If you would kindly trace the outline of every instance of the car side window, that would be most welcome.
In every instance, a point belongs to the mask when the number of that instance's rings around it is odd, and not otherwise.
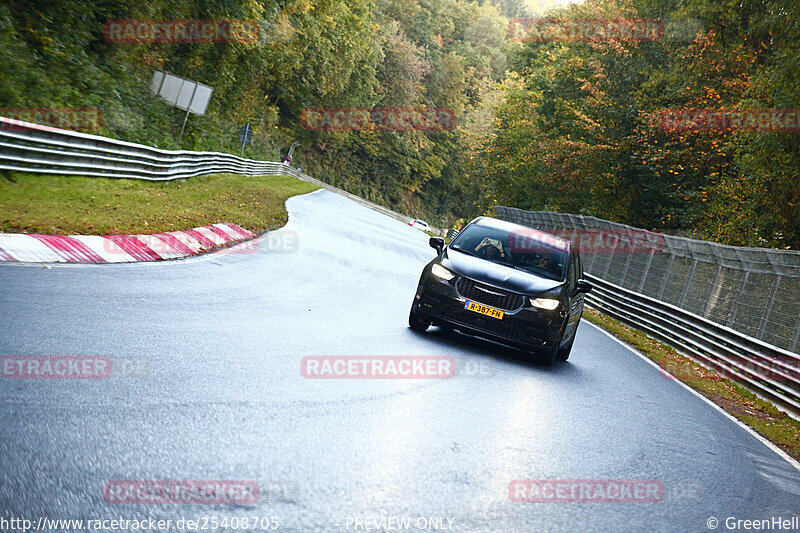
[[[576,279],[578,280],[583,279],[584,275],[584,273],[582,263],[582,259],[579,253],[575,251],[576,263]]]

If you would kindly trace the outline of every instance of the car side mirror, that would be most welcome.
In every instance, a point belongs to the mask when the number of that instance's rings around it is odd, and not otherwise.
[[[594,287],[589,281],[585,280],[577,280],[576,287],[574,292],[575,294],[584,293],[588,293],[592,291]]]
[[[445,240],[440,237],[431,237],[429,240],[429,244],[432,248],[436,249],[438,254],[441,254],[445,245]]]

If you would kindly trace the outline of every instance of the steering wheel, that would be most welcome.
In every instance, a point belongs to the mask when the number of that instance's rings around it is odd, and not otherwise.
[[[497,247],[493,245],[489,244],[481,248],[481,253],[482,257],[488,260],[493,260],[499,258],[501,254]]]

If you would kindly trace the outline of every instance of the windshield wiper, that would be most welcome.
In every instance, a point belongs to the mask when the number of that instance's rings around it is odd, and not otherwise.
[[[468,251],[464,249],[450,247],[449,249],[457,251],[464,254],[479,258],[484,259],[484,258],[473,252]]]
[[[559,281],[558,279],[553,277],[547,270],[536,267],[531,265],[532,270],[513,264],[507,264],[507,266],[511,266],[513,268],[524,272],[530,274],[546,278],[555,281]]]

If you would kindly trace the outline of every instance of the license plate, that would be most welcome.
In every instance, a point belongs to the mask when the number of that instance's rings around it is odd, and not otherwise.
[[[465,309],[481,314],[494,318],[502,320],[504,313],[502,310],[497,309],[484,305],[471,301],[467,300],[465,303]]]

